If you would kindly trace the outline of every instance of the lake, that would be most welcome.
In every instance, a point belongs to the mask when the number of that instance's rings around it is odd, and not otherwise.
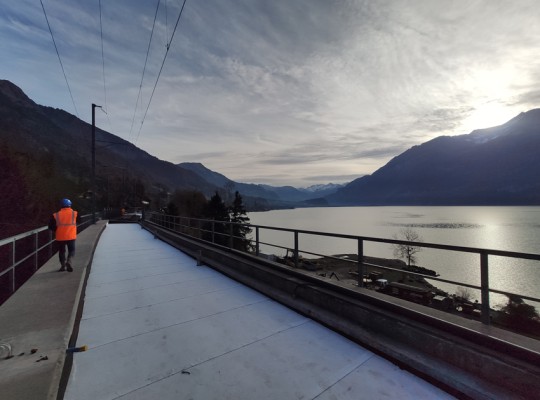
[[[411,228],[421,236],[421,242],[540,254],[540,207],[458,207],[390,206],[386,207],[346,207],[304,208],[263,212],[253,212],[248,214],[252,224],[352,235],[392,239],[404,228]],[[540,262],[501,257],[489,256],[490,288],[540,298]],[[417,255],[417,265],[437,271],[442,278],[480,286],[480,256],[433,249],[422,249]],[[319,237],[311,235],[299,235],[300,249],[328,255],[347,253],[356,253],[356,241]],[[363,255],[387,258],[394,258],[392,245],[365,242]],[[262,230],[261,241],[292,247],[292,233]],[[491,293],[491,307],[505,303],[507,297]],[[431,281],[434,285],[452,293],[456,291],[457,285]],[[282,255],[277,248],[263,247],[262,251]],[[480,293],[469,289],[474,298],[480,299]]]

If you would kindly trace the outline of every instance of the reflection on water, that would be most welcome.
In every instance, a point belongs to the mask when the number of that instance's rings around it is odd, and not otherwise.
[[[344,207],[340,208],[311,208],[249,213],[252,224],[380,238],[392,239],[403,227],[409,227],[418,232],[425,242],[431,243],[538,254],[540,249],[540,207]],[[540,298],[540,262],[510,258],[489,256],[489,280],[491,288]],[[480,285],[480,255],[432,249],[424,249],[417,254],[417,265],[438,271],[442,278],[476,285]],[[299,235],[300,248],[320,254],[357,253],[357,244],[355,240],[340,240],[311,235]],[[392,245],[366,242],[364,246],[365,255],[377,257],[394,258]],[[291,236],[275,231],[263,231],[261,240],[287,247],[292,247]],[[457,286],[433,281],[434,285],[450,292],[455,292]],[[492,305],[506,303],[506,296],[491,294]]]
[[[416,228],[427,228],[450,229],[461,229],[480,228],[483,226],[478,224],[464,223],[388,223],[389,226],[405,227]]]

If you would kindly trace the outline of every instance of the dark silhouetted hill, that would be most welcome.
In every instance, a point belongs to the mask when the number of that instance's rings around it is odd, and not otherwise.
[[[46,224],[48,217],[58,206],[59,199],[66,197],[72,199],[75,206],[83,212],[90,212],[90,202],[87,197],[91,187],[91,125],[62,110],[39,105],[28,98],[20,88],[6,80],[0,80],[0,152],[1,179],[3,188],[0,203],[0,235],[4,237],[28,229]],[[158,201],[165,201],[167,193],[177,189],[197,190],[210,195],[216,188],[193,172],[157,158],[118,137],[100,129],[96,129],[96,195],[99,207],[113,205],[139,206],[142,197]]]
[[[540,109],[535,109],[519,115],[501,126],[474,131],[470,134],[450,137],[443,136],[407,150],[371,175],[358,178],[326,199],[331,205],[540,205]]]

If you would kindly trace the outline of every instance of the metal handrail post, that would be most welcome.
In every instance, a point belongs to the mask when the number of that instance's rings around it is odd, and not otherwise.
[[[38,267],[38,250],[39,246],[38,239],[38,234],[37,232],[33,235],[35,235],[34,245],[35,243],[34,252],[35,252],[34,257],[34,271],[37,271]]]
[[[358,283],[357,283],[359,287],[364,287],[364,275],[363,254],[363,241],[362,239],[358,239],[358,256],[357,254],[358,259],[357,261]]]
[[[11,268],[12,274],[12,289],[11,293],[14,293],[15,291],[16,284],[15,279],[15,272],[16,266],[15,268],[16,260],[16,239],[13,240],[12,251],[12,270]]]
[[[49,243],[48,247],[49,253],[48,251],[48,256],[49,260],[51,258],[53,254],[52,249],[53,251],[53,244],[52,231],[49,230],[48,233],[48,239]]]
[[[489,325],[490,323],[490,311],[489,288],[489,284],[488,261],[488,252],[481,252],[480,255],[481,291],[481,317],[482,323]]]
[[[259,245],[260,247],[259,236],[259,228],[257,225],[256,230],[256,256],[259,256],[259,250],[260,252]]]
[[[299,244],[298,231],[294,231],[294,264],[295,268],[298,268],[299,256]]]
[[[233,227],[232,223],[228,223],[229,225],[229,248],[232,249],[233,247]]]

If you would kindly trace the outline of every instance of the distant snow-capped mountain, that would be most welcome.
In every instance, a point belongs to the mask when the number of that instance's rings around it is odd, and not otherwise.
[[[194,172],[207,181],[219,187],[226,188],[229,190],[238,190],[240,194],[255,197],[265,198],[271,201],[280,201],[293,203],[306,201],[327,196],[333,193],[344,185],[331,184],[315,185],[305,188],[296,188],[292,186],[274,186],[262,184],[249,184],[233,181],[221,174],[213,171],[209,169],[200,163],[191,163],[185,162],[177,165],[180,167]]]
[[[347,183],[341,184],[327,183],[329,184],[322,184],[312,185],[308,187],[304,188],[300,188],[299,190],[309,192],[315,193],[328,192],[334,192],[338,189],[345,186],[346,184]]]

